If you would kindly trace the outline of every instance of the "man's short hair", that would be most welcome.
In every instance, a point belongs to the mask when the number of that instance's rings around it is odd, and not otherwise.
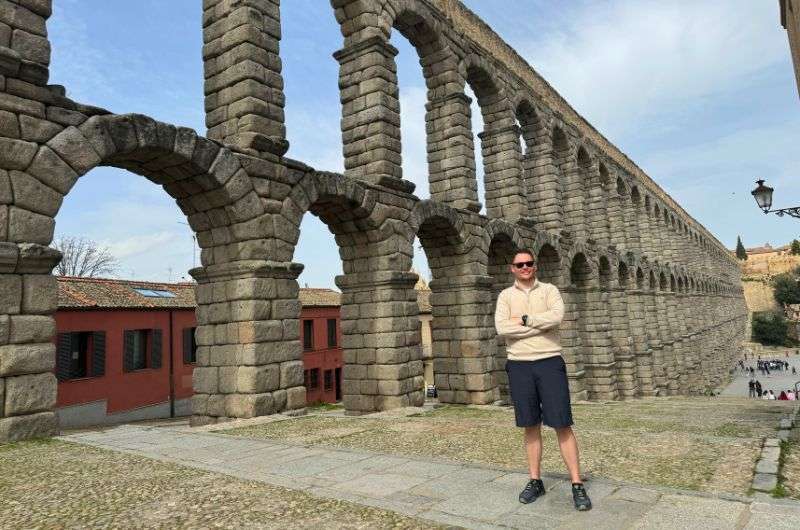
[[[526,248],[520,248],[522,249],[517,249],[513,256],[512,257],[512,261],[513,263],[513,258],[517,255],[522,254],[526,254],[530,255],[533,259],[534,263],[536,260],[536,255],[530,250]]]

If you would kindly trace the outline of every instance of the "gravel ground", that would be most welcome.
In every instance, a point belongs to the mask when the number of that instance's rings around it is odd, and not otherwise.
[[[772,434],[786,406],[782,403],[736,398],[687,398],[671,397],[618,402],[575,404],[573,408],[584,473],[613,479],[711,492],[747,493],[763,436]],[[224,431],[237,436],[278,439],[298,443],[363,449],[385,453],[438,457],[459,461],[483,463],[515,469],[526,468],[520,431],[515,426],[511,408],[447,406],[430,412],[407,417],[347,417],[322,414]],[[565,472],[552,430],[545,428],[543,468],[549,472]]]
[[[307,494],[252,481],[247,481],[134,456],[54,440],[25,442],[0,446],[0,528],[276,528],[415,529],[432,528],[431,524],[390,512],[333,500],[320,500]]]

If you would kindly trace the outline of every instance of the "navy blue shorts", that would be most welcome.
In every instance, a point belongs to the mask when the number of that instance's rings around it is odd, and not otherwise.
[[[514,405],[516,424],[519,427],[535,426],[541,423],[553,428],[559,428],[573,425],[569,390],[565,362],[560,355],[536,361],[518,361],[508,360],[506,364],[511,397]]]

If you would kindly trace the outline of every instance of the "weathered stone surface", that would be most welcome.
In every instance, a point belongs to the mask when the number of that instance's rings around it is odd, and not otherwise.
[[[64,194],[67,194],[77,180],[78,176],[74,169],[61,159],[58,154],[45,145],[39,151],[27,171],[48,186]]]
[[[10,333],[7,341],[13,344],[30,343],[44,343],[51,340],[55,334],[56,329],[54,317],[49,316],[17,315],[10,317]],[[0,337],[2,337],[2,322],[0,322]],[[4,343],[1,339],[0,343]]]
[[[21,136],[22,139],[39,143],[44,143],[48,141],[64,128],[49,121],[30,116],[22,113],[19,117]]]
[[[19,275],[3,274],[0,277],[0,313],[11,314],[16,314],[20,312],[22,301],[22,279]]]
[[[22,308],[23,312],[30,315],[37,314],[49,314],[54,312],[57,308],[57,289],[58,289],[56,277],[48,274],[27,274],[23,276],[23,285]]]
[[[0,137],[0,167],[9,170],[13,169],[20,170],[25,169],[31,162],[37,150],[37,145],[33,143],[10,138],[4,138]]]
[[[53,436],[57,431],[57,422],[55,413],[51,412],[42,412],[42,413],[11,417],[8,417],[0,419],[0,443],[7,443],[21,440]]]
[[[5,416],[29,414],[51,410],[55,405],[56,399],[57,381],[54,374],[50,373],[26,375],[5,378]]]
[[[53,370],[55,366],[55,345],[50,343],[44,344],[32,344],[10,345],[0,346],[0,376],[27,374],[33,374]]]
[[[55,222],[53,218],[49,216],[39,214],[25,209],[13,206],[9,208],[8,221],[8,240],[16,242],[28,242],[44,244],[49,244],[53,237]]]
[[[52,217],[56,215],[63,201],[63,195],[55,190],[43,184],[37,179],[27,173],[13,170],[10,174],[16,204],[36,213]]]

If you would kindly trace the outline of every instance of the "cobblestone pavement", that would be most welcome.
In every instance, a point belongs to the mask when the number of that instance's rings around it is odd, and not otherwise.
[[[72,443],[51,440],[24,442],[0,447],[0,528],[272,528],[276,529],[326,527],[335,519],[338,527],[353,529],[398,528],[417,529],[430,528],[431,524],[404,515],[333,499],[321,500],[304,492],[291,490],[262,481],[237,478],[244,473],[231,472],[226,476],[196,468]],[[246,444],[227,456],[230,463],[248,454]],[[189,448],[198,443],[190,437],[178,441]],[[124,428],[114,429],[114,435],[137,432]],[[135,434],[130,441],[142,438]]]
[[[770,402],[738,398],[671,397],[602,403],[577,403],[573,407],[583,469],[592,476],[715,493],[747,494],[763,437],[774,436],[779,418],[792,406],[787,402]],[[514,426],[513,411],[507,407],[479,407],[447,406],[431,411],[402,417],[388,412],[358,417],[327,415],[314,415],[238,428],[229,432],[240,436],[278,440],[290,443],[394,453],[399,456],[424,456],[517,469],[526,467],[521,444],[521,431]],[[565,472],[552,429],[543,429],[544,451],[543,468],[547,471]]]
[[[525,474],[494,467],[423,458],[393,456],[372,452],[299,445],[271,440],[255,440],[173,427],[122,426],[104,431],[80,433],[64,436],[63,440],[150,458],[266,484],[301,490],[323,498],[348,501],[438,523],[473,528],[614,528],[699,528],[709,529],[746,528],[795,528],[800,515],[800,503],[793,501],[777,501],[766,497],[706,496],[684,491],[654,487],[645,487],[599,479],[590,480],[587,485],[595,506],[591,512],[579,513],[572,509],[568,483],[556,477],[546,476],[547,496],[529,505],[518,504],[517,495],[526,478]],[[347,521],[331,518],[328,526],[347,526]],[[216,489],[215,483],[204,483],[201,488]]]

